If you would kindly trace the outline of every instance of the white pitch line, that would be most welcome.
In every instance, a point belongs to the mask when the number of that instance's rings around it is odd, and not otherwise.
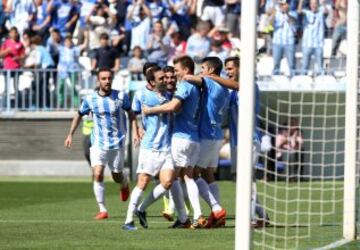
[[[326,250],[333,249],[340,246],[344,245],[350,242],[351,242],[351,240],[343,239],[342,239],[322,247],[314,249],[312,250]]]
[[[35,223],[52,223],[65,224],[69,223],[82,224],[95,224],[101,222],[106,222],[106,224],[120,224],[124,223],[122,221],[104,220],[95,220],[91,221],[81,220],[1,220],[0,218],[0,223],[30,223],[28,224]],[[161,222],[162,221],[148,221],[149,224],[171,224],[171,221],[170,223],[165,221]]]

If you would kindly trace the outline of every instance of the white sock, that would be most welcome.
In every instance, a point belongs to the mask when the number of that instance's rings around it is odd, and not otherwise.
[[[209,188],[211,192],[219,204],[220,204],[220,198],[219,189],[217,183],[213,182],[214,183],[209,184]]]
[[[193,209],[193,215],[195,220],[199,218],[202,214],[201,209],[199,198],[199,191],[194,179],[186,179],[185,182],[190,201]]]
[[[186,212],[184,205],[184,200],[182,188],[178,180],[175,180],[172,185],[170,190],[174,201],[175,207],[177,211],[180,222],[184,223],[188,218]]]
[[[149,206],[162,196],[167,190],[160,184],[158,184],[148,195],[143,202],[139,205],[138,210],[142,211],[142,212],[146,210]]]
[[[125,222],[125,224],[129,223],[133,221],[133,216],[136,209],[136,207],[138,203],[143,192],[143,190],[142,190],[136,186],[132,191],[130,197],[130,199],[128,207],[127,214]]]
[[[254,221],[256,220],[256,214],[255,216],[256,206],[256,185],[253,181],[252,185],[251,202],[251,220]]]
[[[217,201],[213,195],[210,191],[209,186],[203,178],[199,177],[196,182],[201,197],[205,200],[212,210],[213,212],[220,211],[222,208]]]
[[[104,182],[98,182],[94,181],[93,184],[93,189],[96,201],[97,201],[99,208],[100,212],[107,212],[107,210],[105,206],[105,194],[104,196],[105,191]]]

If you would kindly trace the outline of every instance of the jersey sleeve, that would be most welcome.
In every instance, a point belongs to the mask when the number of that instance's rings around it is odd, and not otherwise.
[[[91,110],[89,103],[86,97],[84,97],[78,111],[78,113],[82,116],[89,114],[89,113]]]
[[[132,106],[131,107],[134,113],[139,114],[141,113],[141,98],[140,100],[141,94],[141,90],[140,90],[135,93],[132,103]]]
[[[187,98],[190,94],[190,90],[189,85],[188,85],[184,83],[177,85],[177,89],[174,95],[174,98],[176,98],[183,101],[183,100],[187,99]]]

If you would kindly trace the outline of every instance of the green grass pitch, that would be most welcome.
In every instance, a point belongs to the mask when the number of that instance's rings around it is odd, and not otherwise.
[[[120,249],[234,249],[235,184],[231,182],[220,182],[220,190],[222,197],[222,202],[228,213],[227,227],[221,229],[201,230],[171,230],[166,228],[171,224],[161,217],[162,202],[155,203],[148,211],[149,230],[139,228],[139,231],[127,232],[121,229],[128,203],[119,201],[118,196],[118,186],[107,179],[106,184],[106,201],[110,216],[109,220],[95,222],[94,218],[97,208],[92,191],[92,185],[89,179],[47,178],[9,178],[1,177],[0,182],[0,249],[105,249],[109,248]],[[273,195],[269,195],[268,198],[260,197],[270,209],[270,218],[277,221],[278,225],[261,231],[256,229],[253,235],[256,242],[263,242],[270,247],[284,247],[284,241],[279,238],[275,239],[273,235],[285,236],[289,239],[286,244],[286,248],[292,248],[296,246],[292,238],[295,234],[304,235],[309,232],[308,227],[283,227],[282,223],[287,221],[279,212],[275,214],[274,209],[291,211],[293,204],[289,203],[285,204],[272,202]],[[341,202],[337,202],[335,209],[336,214],[324,219],[324,225],[311,228],[309,237],[301,239],[301,246],[297,249],[307,249],[326,245],[341,238],[341,217],[340,210]],[[279,187],[276,192],[274,183],[266,184],[259,181],[258,186],[259,192],[266,188],[268,194],[276,193],[276,197],[292,198],[305,195],[297,192],[285,192],[284,183],[278,183]],[[352,242],[338,249],[360,249],[360,242]],[[300,183],[306,191],[306,185],[318,185],[318,183]],[[204,214],[208,216],[209,210],[202,202]],[[312,191],[312,198],[321,195],[318,191]],[[306,220],[306,216],[298,216],[297,220]],[[287,222],[291,223],[293,219],[289,217]],[[292,183],[290,187],[294,187],[297,185]],[[336,193],[337,200],[340,194]],[[136,225],[141,227],[137,220]],[[259,248],[254,244],[254,248]]]

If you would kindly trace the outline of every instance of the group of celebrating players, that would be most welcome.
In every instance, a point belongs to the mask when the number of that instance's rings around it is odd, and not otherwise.
[[[106,165],[110,168],[114,181],[120,184],[121,198],[124,202],[130,197],[126,218],[122,228],[126,230],[136,230],[134,215],[139,218],[140,225],[144,228],[148,228],[146,209],[168,191],[176,209],[177,219],[170,228],[210,228],[226,226],[226,210],[222,207],[219,189],[214,176],[218,164],[219,152],[223,142],[222,122],[224,114],[229,111],[229,120],[232,154],[232,165],[236,167],[237,128],[239,75],[240,58],[232,57],[225,59],[225,70],[227,78],[220,77],[224,65],[218,57],[207,57],[202,60],[200,75],[194,75],[195,63],[188,55],[174,59],[174,65],[163,68],[151,63],[146,63],[143,70],[147,84],[135,93],[132,103],[126,93],[111,89],[113,76],[110,69],[100,69],[97,74],[98,87],[92,94],[85,96],[78,112],[73,119],[70,131],[65,141],[65,147],[71,147],[72,138],[83,116],[92,113],[94,124],[91,140],[90,158],[94,176],[93,185],[95,197],[100,209],[95,219],[105,219],[109,217],[105,206],[104,169]],[[134,145],[140,145],[137,182],[130,195],[128,178],[123,170],[124,160],[124,144],[126,132],[126,112],[130,120],[133,131]],[[254,221],[255,225],[264,224],[267,216],[257,200],[255,194],[252,199],[253,216],[255,219],[255,210],[261,220]],[[140,203],[141,197],[151,179],[158,175],[159,182]],[[204,199],[211,209],[210,215],[205,219],[200,206],[200,196]],[[189,220],[185,205],[186,199],[192,205],[193,219]],[[254,165],[257,161],[256,152],[258,147],[254,145]],[[254,132],[254,141],[259,142],[258,136]],[[171,215],[164,213],[164,217],[170,219]],[[141,123],[135,118],[141,115]]]

